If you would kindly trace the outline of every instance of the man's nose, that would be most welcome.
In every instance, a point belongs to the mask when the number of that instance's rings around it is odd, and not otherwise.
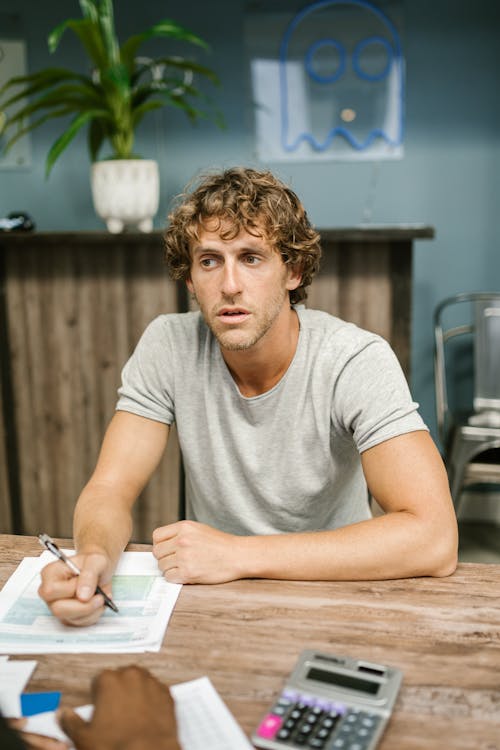
[[[238,271],[237,264],[229,261],[224,264],[222,284],[222,292],[228,296],[233,296],[241,291],[241,279]]]

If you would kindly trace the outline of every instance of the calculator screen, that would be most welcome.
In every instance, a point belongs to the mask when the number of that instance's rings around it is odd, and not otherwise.
[[[355,676],[323,670],[312,666],[307,673],[307,678],[317,681],[329,684],[353,689],[359,691],[375,695],[379,691],[380,684],[376,682],[355,677]]]

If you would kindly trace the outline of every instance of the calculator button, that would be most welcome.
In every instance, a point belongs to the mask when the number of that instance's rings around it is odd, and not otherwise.
[[[282,725],[282,717],[271,714],[268,714],[263,720],[259,726],[256,733],[257,735],[266,739],[273,739],[281,727]]]
[[[318,718],[318,716],[312,713],[309,713],[305,718],[305,722],[306,720],[309,724],[313,724],[317,722]]]
[[[339,730],[340,733],[341,731],[344,735],[346,734],[350,734],[352,731],[352,726],[348,723],[344,723],[344,722],[340,725]]]
[[[329,728],[320,728],[315,736],[319,739],[325,739],[330,735],[331,731]]]
[[[347,709],[346,705],[338,702],[334,702],[332,710],[337,714],[343,715],[346,713]]]
[[[311,725],[307,723],[305,723],[300,727],[299,732],[299,733],[303,735],[307,735],[311,733],[312,729]]]
[[[321,725],[323,727],[328,730],[334,727],[337,722],[338,718],[339,717],[333,718],[330,716],[328,716],[322,720]]]
[[[276,715],[284,716],[287,712],[289,709],[289,707],[280,704],[276,704],[272,709],[272,713]]]
[[[314,706],[316,702],[316,700],[313,696],[305,694],[300,696],[300,703],[304,705],[304,707],[310,706]]]
[[[290,736],[290,732],[286,729],[280,729],[277,734],[275,738],[282,740],[286,740]]]
[[[281,695],[276,704],[283,707],[288,708],[294,703],[290,700],[282,696]]]
[[[323,748],[324,746],[324,740],[321,739],[316,737],[316,738],[311,739],[308,744],[309,747],[314,748]]]

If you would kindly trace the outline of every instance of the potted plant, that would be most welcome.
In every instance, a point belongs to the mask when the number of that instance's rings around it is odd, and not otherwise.
[[[135,34],[120,44],[115,28],[112,0],[78,0],[83,18],[66,20],[56,27],[48,37],[49,51],[55,52],[64,33],[68,28],[77,36],[89,59],[91,70],[88,74],[59,67],[50,67],[26,76],[12,78],[0,89],[0,107],[5,113],[2,130],[3,134],[11,133],[5,145],[6,151],[25,134],[53,118],[72,118],[49,150],[46,161],[46,176],[50,173],[56,161],[82,128],[88,127],[88,145],[92,168],[92,192],[96,211],[105,220],[110,231],[122,231],[125,225],[134,225],[143,231],[151,231],[153,217],[157,210],[159,189],[158,168],[155,161],[139,159],[134,152],[134,139],[137,127],[146,114],[166,106],[172,106],[182,109],[191,121],[210,116],[220,124],[218,112],[198,108],[194,103],[203,96],[193,82],[196,76],[204,77],[214,83],[218,82],[215,72],[193,60],[173,55],[151,58],[138,55],[139,48],[147,41],[154,38],[170,39],[209,49],[201,38],[171,20],[163,20],[141,33]],[[103,162],[98,160],[106,143],[112,149]],[[28,100],[9,115],[8,106]],[[136,190],[126,186],[130,179],[136,183]]]

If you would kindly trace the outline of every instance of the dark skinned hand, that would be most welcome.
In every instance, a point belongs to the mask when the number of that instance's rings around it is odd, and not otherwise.
[[[106,669],[94,679],[91,690],[94,712],[90,722],[84,721],[71,709],[63,709],[58,712],[58,720],[63,730],[71,739],[78,750],[152,750],[180,750],[177,734],[174,704],[169,689],[148,671],[140,667],[134,665],[114,670]]]

